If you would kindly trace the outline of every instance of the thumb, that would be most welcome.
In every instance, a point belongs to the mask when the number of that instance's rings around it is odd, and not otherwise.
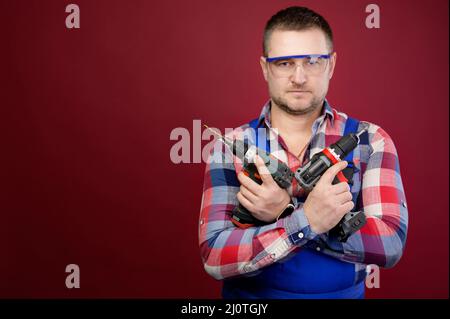
[[[255,155],[254,160],[255,158],[255,164],[262,181],[264,182],[262,183],[269,183],[273,182],[273,179],[266,165],[262,159],[259,155]]]
[[[332,183],[336,175],[346,167],[347,167],[348,163],[345,161],[340,161],[338,162],[326,170],[319,182],[324,182],[329,184],[333,184]]]

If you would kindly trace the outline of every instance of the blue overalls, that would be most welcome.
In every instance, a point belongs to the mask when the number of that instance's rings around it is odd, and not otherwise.
[[[344,262],[303,246],[298,253],[284,261],[275,263],[262,269],[258,275],[247,277],[243,276],[224,280],[223,284],[222,295],[224,299],[235,298],[255,299],[257,298],[270,299],[364,299],[365,279],[360,277],[355,285],[355,267],[353,263]],[[360,121],[348,117],[346,124],[344,134],[356,133]],[[250,121],[250,125],[257,133],[258,120]],[[352,164],[353,152],[344,159]],[[270,143],[266,141],[266,150],[270,151]],[[353,194],[355,202],[358,194]]]

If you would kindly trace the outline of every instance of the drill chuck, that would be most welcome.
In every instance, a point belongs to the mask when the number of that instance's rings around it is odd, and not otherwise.
[[[339,157],[337,158],[342,160],[346,156],[357,146],[359,142],[359,137],[355,134],[351,133],[343,137],[335,143],[330,146],[330,148],[334,150],[334,153]]]

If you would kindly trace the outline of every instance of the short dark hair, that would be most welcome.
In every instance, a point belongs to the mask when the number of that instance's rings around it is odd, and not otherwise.
[[[330,26],[326,20],[321,15],[306,7],[292,6],[278,12],[270,18],[265,27],[263,39],[263,55],[267,57],[268,51],[268,42],[272,32],[276,30],[297,31],[317,28],[324,32],[330,45],[330,51],[332,51],[333,45],[333,34]]]

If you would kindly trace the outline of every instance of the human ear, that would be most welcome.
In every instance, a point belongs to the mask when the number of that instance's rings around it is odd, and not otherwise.
[[[267,63],[265,57],[260,57],[260,63],[264,77],[267,83],[268,79],[267,72],[268,74]]]
[[[333,52],[330,58],[330,64],[329,79],[331,79],[333,75],[335,66],[336,66],[337,54],[336,52]]]

